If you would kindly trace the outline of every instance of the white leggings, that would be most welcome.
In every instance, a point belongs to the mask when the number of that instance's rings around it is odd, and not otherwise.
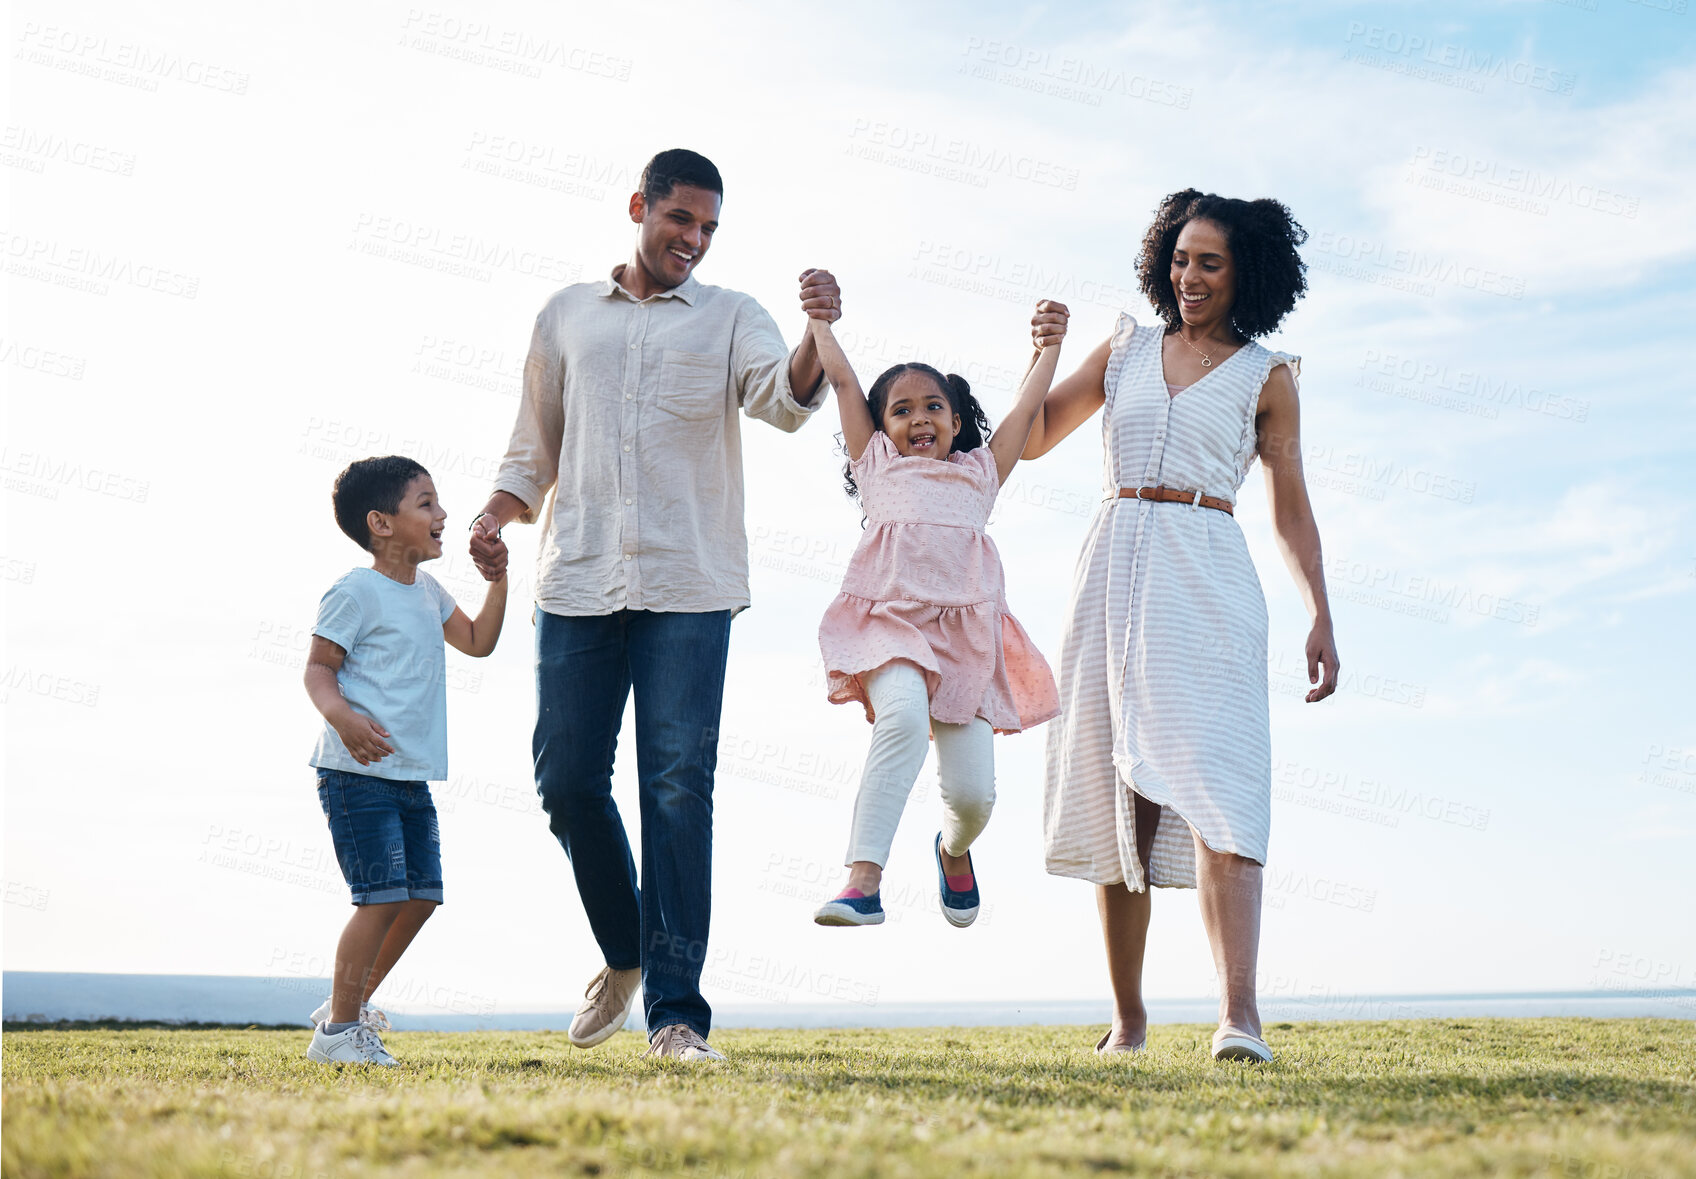
[[[988,822],[995,800],[992,726],[980,716],[965,724],[949,724],[931,719],[924,673],[913,664],[897,660],[861,677],[876,719],[855,807],[846,864],[865,860],[884,867],[908,796],[926,760],[930,739],[934,735],[938,758],[940,792],[943,804],[942,849],[953,857],[963,855]]]

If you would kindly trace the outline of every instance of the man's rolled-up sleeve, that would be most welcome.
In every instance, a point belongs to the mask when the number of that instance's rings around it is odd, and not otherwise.
[[[794,397],[789,378],[789,352],[773,319],[756,301],[746,298],[738,312],[732,345],[731,368],[737,387],[738,400],[748,417],[766,422],[786,432],[796,431],[826,399],[821,394],[812,406],[803,406]]]
[[[550,304],[538,316],[524,370],[521,402],[510,440],[493,488],[520,498],[527,508],[519,520],[533,524],[547,495],[557,479],[563,432],[563,363],[552,328],[553,309]]]

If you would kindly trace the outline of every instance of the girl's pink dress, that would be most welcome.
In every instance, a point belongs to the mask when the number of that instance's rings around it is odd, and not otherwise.
[[[1000,486],[994,458],[988,447],[949,455],[946,461],[899,454],[886,434],[877,430],[852,469],[868,524],[850,561],[841,591],[820,622],[820,644],[832,703],[861,702],[870,721],[876,719],[859,677],[894,660],[908,660],[926,673],[932,719],[960,725],[982,716],[998,732],[1017,732],[1059,715],[1058,691],[1047,661],[1006,607],[1002,566],[995,546],[984,530]]]

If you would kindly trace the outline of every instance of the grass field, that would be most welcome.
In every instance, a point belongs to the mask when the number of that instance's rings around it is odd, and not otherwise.
[[[969,1176],[1557,1175],[1585,1179],[1696,1175],[1696,1024],[1680,1021],[1544,1019],[1310,1023],[1268,1029],[1279,1058],[1271,1067],[1213,1063],[1204,1056],[1210,1027],[1156,1026],[1144,1056],[1095,1058],[1093,1029],[1063,1028],[718,1032],[713,1039],[732,1061],[708,1067],[636,1059],[645,1042],[626,1032],[591,1053],[573,1050],[562,1033],[390,1034],[402,1069],[335,1069],[304,1060],[305,1031],[177,1030],[6,1031],[4,1045],[4,1176],[231,1176],[290,1179],[366,1174],[434,1175]]]

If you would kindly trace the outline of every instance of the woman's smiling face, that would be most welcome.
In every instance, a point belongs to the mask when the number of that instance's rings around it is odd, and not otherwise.
[[[901,455],[946,459],[961,427],[961,419],[934,379],[921,372],[908,372],[898,376],[889,388],[880,426]]]
[[[1235,267],[1223,227],[1207,219],[1197,218],[1189,221],[1180,230],[1175,245],[1170,274],[1172,286],[1183,323],[1204,331],[1222,322],[1227,323],[1236,292]]]

